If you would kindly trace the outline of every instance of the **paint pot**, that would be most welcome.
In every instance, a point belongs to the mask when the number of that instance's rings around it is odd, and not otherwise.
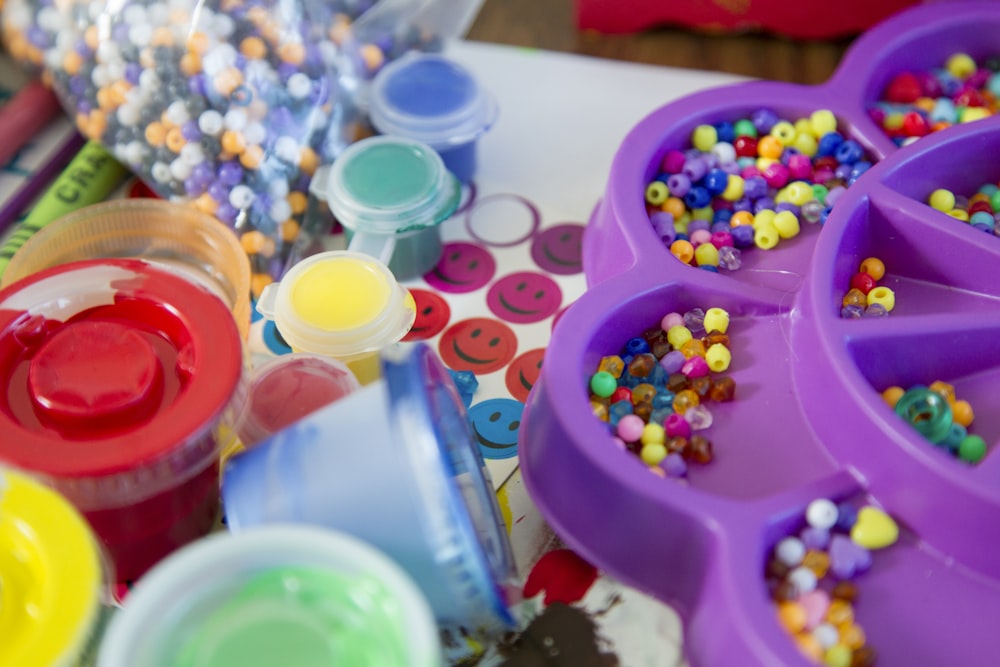
[[[254,368],[252,375],[246,403],[241,409],[235,427],[242,447],[249,448],[292,423],[357,390],[360,385],[355,375],[344,363],[330,357],[305,353],[294,353],[278,356]]]
[[[134,580],[170,551],[209,532],[218,516],[219,437],[231,421],[231,407],[243,389],[241,339],[231,314],[222,301],[202,287],[139,259],[77,261],[41,271],[0,291],[0,381],[7,389],[0,398],[0,462],[35,473],[69,499],[87,518],[111,558],[120,581]]]
[[[439,54],[412,52],[383,67],[373,80],[369,104],[371,124],[382,134],[412,139],[429,145],[441,155],[447,168],[463,183],[470,183],[475,176],[478,139],[496,122],[498,107],[495,97],[480,85],[470,72],[458,63]]]
[[[387,556],[360,540],[340,533],[306,526],[270,526],[238,534],[217,533],[184,548],[160,563],[132,589],[123,609],[112,620],[101,646],[97,667],[141,666],[146,667],[247,667],[351,665],[389,667],[437,667],[442,664],[437,628],[425,598],[410,578]]]
[[[265,318],[273,320],[282,337],[295,352],[308,352],[340,359],[350,368],[362,385],[377,379],[379,372],[378,351],[397,342],[407,333],[415,318],[415,304],[411,296],[384,263],[365,254],[349,251],[328,251],[311,256],[295,264],[279,283],[272,283],[264,289],[256,307]]]
[[[27,476],[11,470],[0,470],[0,638],[0,664],[45,667],[76,667],[84,663],[98,639],[104,586],[104,563],[96,540],[88,524],[72,505],[58,493]]]
[[[319,169],[311,182],[310,190],[320,199],[325,201],[349,238],[348,249],[370,255],[385,263],[399,280],[413,279],[431,270],[441,258],[442,246],[438,225],[456,211],[460,198],[460,186],[436,152],[426,145],[410,139],[391,137],[371,137],[352,144],[330,166]]]
[[[0,287],[4,287],[41,270],[69,262],[90,259],[131,257],[139,258],[188,278],[217,294],[229,307],[245,340],[250,324],[250,267],[247,255],[233,231],[214,218],[191,207],[156,199],[119,199],[88,206],[58,218],[35,233],[14,256],[3,273]]]
[[[223,497],[229,529],[237,533],[266,523],[305,523],[343,531],[368,542],[400,563],[421,587],[441,625],[458,626],[472,636],[494,636],[512,627],[509,604],[517,593],[513,557],[493,487],[456,388],[445,366],[425,343],[399,345],[381,354],[382,378],[299,421],[250,450],[230,459],[223,477]]]

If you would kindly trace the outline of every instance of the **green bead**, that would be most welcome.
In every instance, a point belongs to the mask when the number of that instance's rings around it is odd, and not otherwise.
[[[737,137],[742,136],[757,137],[757,131],[755,126],[751,120],[747,119],[739,119],[734,125],[734,132]]]
[[[895,406],[895,412],[909,423],[929,441],[936,444],[944,442],[950,433],[953,420],[951,409],[945,398],[926,387],[920,386],[912,388],[904,393]]]
[[[971,463],[977,463],[985,456],[986,450],[986,444],[982,436],[974,435],[967,435],[960,443],[958,449],[958,455],[961,460]]]
[[[598,371],[591,376],[590,384],[590,388],[593,394],[604,398],[609,397],[613,394],[617,387],[617,380],[612,374],[605,371]]]
[[[825,205],[827,196],[829,191],[827,187],[819,183],[817,183],[812,185],[813,194],[815,199],[821,203]]]
[[[998,207],[1000,207],[1000,190],[999,190],[993,194],[990,199],[991,201],[991,205],[994,211],[998,210]]]

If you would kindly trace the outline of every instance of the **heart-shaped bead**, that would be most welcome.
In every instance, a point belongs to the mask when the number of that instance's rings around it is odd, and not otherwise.
[[[897,523],[887,514],[874,506],[865,506],[859,510],[857,521],[852,528],[850,533],[852,541],[865,548],[871,550],[883,548],[892,545],[898,540],[899,530]]]

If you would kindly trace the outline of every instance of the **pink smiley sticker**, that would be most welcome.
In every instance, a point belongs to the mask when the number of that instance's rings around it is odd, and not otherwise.
[[[556,313],[562,303],[562,292],[557,283],[547,275],[535,272],[516,272],[496,281],[487,293],[487,304],[491,311],[500,319],[515,323],[524,324],[542,321]]]
[[[464,293],[474,291],[489,283],[496,271],[496,261],[488,250],[479,245],[463,242],[449,242],[444,246],[441,258],[435,268],[423,276],[428,285],[441,292],[450,293]]]
[[[531,255],[533,260],[539,268],[548,273],[559,275],[570,275],[582,272],[582,240],[584,232],[584,226],[576,223],[564,223],[546,229],[535,236],[531,246]]]

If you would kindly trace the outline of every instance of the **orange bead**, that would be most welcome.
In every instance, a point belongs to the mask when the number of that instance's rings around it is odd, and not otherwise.
[[[866,636],[862,627],[856,624],[852,624],[844,626],[840,629],[840,643],[855,651],[865,645],[866,641]]]
[[[702,340],[698,339],[691,339],[683,344],[680,349],[680,350],[685,357],[689,359],[695,356],[705,357],[706,347]]]
[[[827,573],[830,563],[829,555],[825,551],[819,550],[808,550],[803,559],[802,565],[815,573],[818,579],[822,579]]]
[[[232,130],[228,130],[223,133],[221,140],[221,145],[224,151],[235,155],[241,153],[246,147],[246,142],[242,133]]]
[[[690,389],[685,389],[676,393],[673,401],[673,405],[675,412],[682,414],[690,408],[700,406],[700,398],[696,392]]]
[[[859,268],[859,272],[864,273],[870,276],[876,281],[881,280],[885,274],[885,267],[883,262],[879,259],[875,257],[869,257],[862,261]]]
[[[807,614],[805,608],[799,603],[792,601],[784,601],[777,604],[778,620],[787,631],[791,633],[799,633],[804,629],[807,621]]]
[[[100,43],[100,37],[98,29],[96,25],[91,25],[84,30],[84,42],[91,50],[96,51]]]
[[[816,663],[822,663],[824,652],[823,648],[818,639],[808,632],[799,632],[794,635],[795,642],[801,652]]]
[[[267,53],[267,47],[265,42],[257,36],[249,36],[242,40],[239,47],[242,54],[248,58],[261,59],[265,57]]]
[[[956,400],[951,405],[953,420],[964,427],[968,428],[972,423],[974,419],[974,413],[971,405],[966,400]]]
[[[282,241],[289,243],[294,242],[298,236],[300,230],[300,226],[298,222],[290,218],[281,223],[280,230]]]
[[[742,210],[733,213],[730,222],[731,227],[744,226],[753,226],[754,215],[748,211]]]
[[[83,58],[75,51],[68,51],[63,60],[62,66],[66,73],[72,76],[76,75],[79,71],[83,64]]]
[[[243,83],[243,76],[239,69],[234,67],[227,67],[218,73],[213,80],[213,85],[216,91],[222,95],[227,97],[231,95],[234,90]]]
[[[852,605],[844,599],[834,598],[829,605],[826,616],[828,622],[835,626],[841,626],[850,624],[854,622],[854,611]]]
[[[300,151],[300,159],[299,166],[302,171],[310,176],[315,172],[319,165],[319,157],[314,150],[307,146],[303,146]]]
[[[147,125],[144,133],[147,143],[151,146],[158,147],[163,145],[166,137],[166,130],[161,123],[154,121]]]
[[[197,74],[201,71],[202,66],[200,57],[196,54],[191,52],[187,52],[181,57],[179,65],[182,72],[186,75],[191,76]]]
[[[240,242],[245,252],[249,255],[261,255],[265,257],[273,256],[275,249],[275,241],[256,229],[243,234],[240,238]]]
[[[169,47],[174,45],[175,39],[172,29],[166,26],[162,26],[154,29],[151,36],[150,43],[153,47],[160,46],[165,46]]]
[[[956,400],[955,391],[953,385],[947,383],[939,380],[929,384],[929,389],[942,397],[950,404]]]
[[[179,153],[186,143],[180,127],[173,127],[166,133],[165,142],[166,147],[173,153]]]
[[[670,246],[670,252],[681,261],[686,264],[691,264],[694,257],[694,247],[689,241],[681,239],[679,240],[675,240]]]
[[[289,42],[279,46],[277,50],[278,54],[282,61],[290,64],[297,65],[301,64],[304,60],[305,56],[305,50],[303,44],[296,42]]]
[[[369,72],[373,72],[379,70],[385,62],[385,56],[381,48],[373,44],[364,44],[361,48],[359,53]]]
[[[273,278],[269,274],[263,273],[253,273],[251,277],[251,291],[254,298],[258,298],[265,287],[273,282]]]
[[[218,207],[218,203],[207,193],[204,193],[198,197],[192,203],[195,208],[210,215],[214,215]]]
[[[661,210],[671,214],[674,218],[676,220],[680,219],[684,214],[686,210],[686,206],[682,198],[671,196],[666,199],[661,206]]]
[[[189,51],[200,56],[205,54],[211,44],[211,40],[206,33],[198,31],[190,34],[186,44]]]
[[[292,191],[287,195],[286,199],[294,215],[299,215],[305,212],[308,202],[308,198],[303,192],[297,191]]]
[[[904,395],[905,391],[901,386],[891,386],[883,391],[881,395],[883,399],[891,408],[895,408],[896,405],[900,398]]]
[[[240,155],[240,162],[246,169],[257,169],[263,161],[264,156],[262,148],[256,144],[248,145]]]
[[[780,158],[784,149],[782,142],[778,138],[771,135],[766,135],[758,140],[757,148],[759,157],[767,158],[776,160]]]

